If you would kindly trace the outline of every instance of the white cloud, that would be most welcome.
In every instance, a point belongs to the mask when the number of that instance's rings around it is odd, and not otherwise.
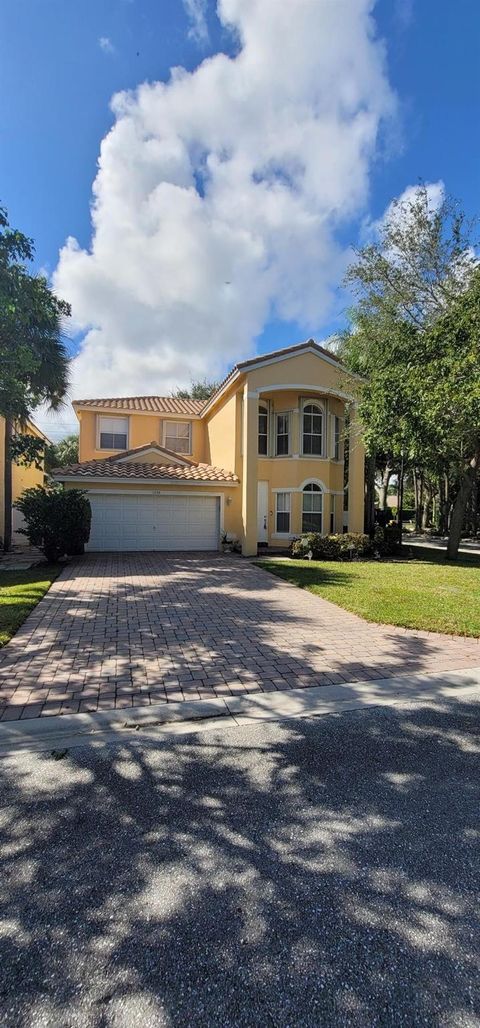
[[[405,222],[409,215],[413,203],[420,188],[418,184],[407,186],[401,194],[389,203],[380,218],[373,220],[366,218],[363,223],[362,230],[362,242],[367,243],[377,239],[381,230],[386,223],[398,224],[402,221]],[[424,183],[427,195],[429,211],[433,214],[438,211],[445,199],[445,186],[442,180],[432,183]]]
[[[207,0],[183,0],[183,4],[190,22],[189,37],[200,43],[204,43],[208,41],[209,36],[206,16]]]
[[[86,251],[71,237],[62,250],[53,281],[58,294],[72,303],[75,326],[86,332],[73,371],[72,396],[166,392],[193,377],[220,374],[232,361],[253,352],[254,341],[270,316],[299,321],[312,329],[329,319],[333,290],[342,276],[346,255],[334,237],[339,224],[362,213],[368,198],[369,172],[382,121],[391,116],[396,105],[386,77],[384,46],[375,37],[371,0],[344,0],[340,3],[305,0],[220,0],[217,12],[222,24],[236,32],[240,50],[234,59],[219,52],[191,73],[175,68],[168,83],[143,84],[134,92],[117,94],[113,100],[114,126],[102,142],[92,210],[93,230],[91,249]]]
[[[100,48],[104,53],[111,54],[115,53],[115,47],[110,38],[105,36],[103,36],[98,38],[98,44]]]

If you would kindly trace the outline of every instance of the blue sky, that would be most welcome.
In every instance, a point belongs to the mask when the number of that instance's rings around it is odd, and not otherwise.
[[[91,244],[90,202],[101,142],[115,120],[109,105],[113,93],[136,88],[141,82],[167,81],[170,67],[180,65],[191,72],[207,57],[221,52],[234,56],[240,49],[239,37],[217,19],[213,2],[205,5],[205,23],[197,32],[182,0],[15,0],[15,4],[2,0],[0,44],[0,198],[9,211],[11,223],[35,238],[38,266],[53,274],[65,239],[72,235],[86,251]],[[378,218],[392,198],[417,181],[443,181],[447,190],[462,200],[468,213],[477,214],[480,159],[478,54],[480,49],[480,6],[476,0],[379,0],[373,11],[377,34],[386,44],[386,79],[397,100],[397,112],[379,131],[374,151],[368,159],[368,194],[334,230],[336,242],[343,247],[356,244],[363,218]],[[253,333],[251,345],[260,351],[290,343],[314,331],[320,337],[336,329],[341,322],[344,300],[325,306],[325,317],[314,312],[303,321],[293,302],[284,309],[281,303],[271,302],[267,317],[260,313],[244,331]],[[83,297],[76,341],[84,335],[89,318]],[[193,7],[202,10],[201,0],[190,0]],[[231,360],[231,350],[226,348],[225,365]],[[175,376],[169,361],[168,382]],[[91,320],[97,325],[101,319],[96,313]],[[134,313],[129,330],[135,332]],[[107,350],[112,340],[105,334]],[[112,391],[119,391],[112,379]]]

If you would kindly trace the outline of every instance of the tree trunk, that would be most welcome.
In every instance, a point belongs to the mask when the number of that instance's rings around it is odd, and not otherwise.
[[[439,507],[438,530],[441,535],[446,535],[448,528],[447,500],[446,477],[440,473],[438,482],[439,490]]]
[[[4,455],[4,531],[3,546],[4,552],[8,552],[11,548],[12,534],[12,466],[10,446],[13,435],[13,422],[11,418],[5,417],[5,424]]]
[[[393,469],[390,466],[386,465],[381,473],[381,480],[379,486],[377,487],[379,499],[379,509],[383,511],[387,511],[387,501],[389,484]]]
[[[476,476],[476,472],[480,459],[480,448],[471,461],[460,481],[460,485],[452,511],[447,549],[447,559],[452,560],[457,558],[459,549],[464,521],[466,506],[471,493]]]
[[[420,513],[421,491],[421,484],[420,473],[418,469],[414,469],[413,472],[414,499],[415,507],[415,529],[418,533],[420,529]]]
[[[430,511],[432,497],[432,493],[430,487],[426,483],[423,497],[422,512],[421,525],[422,533],[426,531],[429,525]]]
[[[366,457],[366,477],[365,508],[365,532],[372,536],[375,530],[375,481],[376,461],[375,454]]]

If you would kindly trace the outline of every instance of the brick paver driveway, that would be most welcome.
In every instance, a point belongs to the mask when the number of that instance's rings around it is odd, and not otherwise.
[[[68,566],[0,655],[0,707],[2,720],[127,707],[153,703],[371,679],[416,672],[458,669],[480,665],[479,641],[368,624],[358,617],[274,577],[245,560],[214,555],[173,555],[141,553],[89,555]]]

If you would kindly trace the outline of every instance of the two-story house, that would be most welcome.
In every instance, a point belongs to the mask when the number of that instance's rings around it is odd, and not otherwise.
[[[312,340],[238,363],[207,402],[159,396],[78,400],[73,403],[80,425],[80,463],[59,470],[55,477],[67,487],[86,488],[92,507],[92,528],[88,550],[211,550],[219,548],[222,531],[236,535],[241,542],[243,555],[255,555],[259,543],[282,547],[302,531],[341,532],[345,524],[344,507],[348,507],[348,526],[351,531],[363,531],[364,487],[364,449],[351,417],[348,443],[345,432],[345,407],[349,400],[348,374],[335,356]],[[345,505],[344,456],[348,444],[348,501]]]

